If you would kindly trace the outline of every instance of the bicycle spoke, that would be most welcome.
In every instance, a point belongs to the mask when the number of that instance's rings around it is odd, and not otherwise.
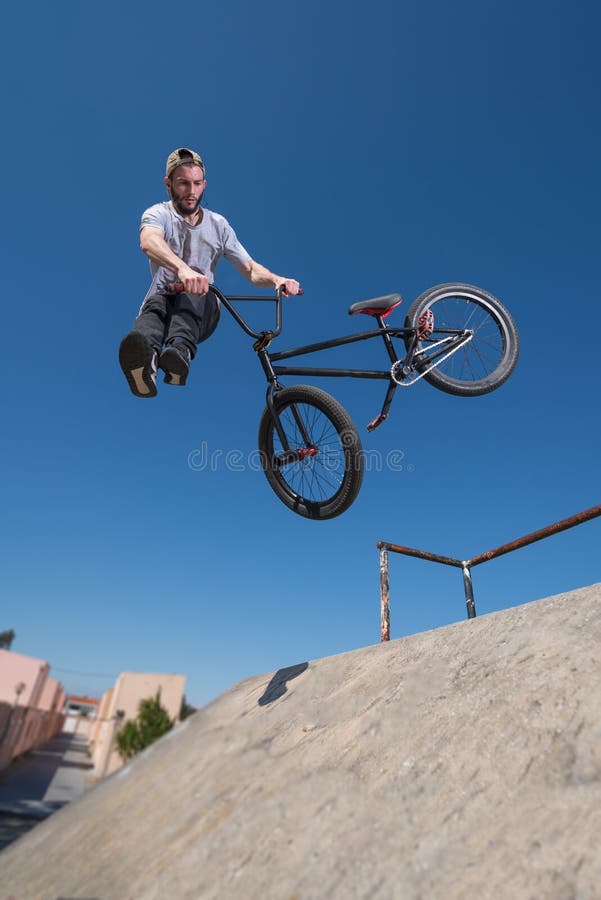
[[[303,458],[283,464],[279,469],[280,474],[295,493],[314,502],[326,500],[339,490],[343,482],[346,464],[344,450],[339,436],[330,419],[314,406],[298,403],[283,410],[280,415],[280,420],[291,450],[302,450],[313,448],[317,451],[315,455],[308,455]],[[284,452],[279,439],[274,435],[274,454],[276,458]],[[308,439],[308,446],[302,434],[297,417],[302,423],[302,427]]]
[[[453,353],[438,366],[439,370],[448,376],[462,382],[476,382],[487,376],[496,369],[504,352],[504,338],[488,311],[470,297],[445,297],[433,305],[435,321],[433,339],[442,339],[445,331],[466,329],[474,333],[471,341]]]

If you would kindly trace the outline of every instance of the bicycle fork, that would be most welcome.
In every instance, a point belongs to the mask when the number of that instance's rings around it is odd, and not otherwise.
[[[283,452],[274,457],[274,464],[280,468],[313,456],[317,455],[317,449],[312,443],[296,404],[291,404],[290,409],[305,446],[297,448],[291,448],[286,434],[275,406],[275,393],[282,388],[275,373],[265,345],[255,348],[268,382],[266,397],[266,404],[283,449]]]

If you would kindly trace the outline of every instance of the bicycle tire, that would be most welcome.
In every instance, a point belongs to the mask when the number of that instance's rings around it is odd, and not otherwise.
[[[320,389],[305,385],[298,385],[282,389],[274,398],[275,409],[291,448],[297,449],[306,445],[294,416],[294,411],[299,416],[310,439],[309,446],[318,452],[283,466],[276,464],[282,446],[269,409],[264,410],[259,426],[258,443],[263,470],[270,485],[279,499],[294,512],[309,519],[322,520],[334,518],[347,510],[356,498],[362,483],[364,464],[362,445],[357,431],[349,415],[333,397]]]
[[[468,328],[473,331],[473,339],[424,375],[424,380],[440,390],[458,396],[479,396],[495,390],[505,382],[515,369],[519,354],[519,336],[514,322],[510,314],[501,302],[491,294],[475,286],[461,283],[451,283],[435,286],[422,294],[410,305],[405,322],[405,328],[418,328],[418,319],[427,310],[432,310],[434,318],[434,331],[429,337],[419,343],[418,348],[427,352],[428,344],[443,336],[445,329],[459,329]],[[404,340],[408,350],[411,339],[408,335]]]

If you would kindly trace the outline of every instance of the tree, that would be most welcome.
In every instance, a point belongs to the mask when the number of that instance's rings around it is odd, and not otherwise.
[[[187,703],[185,695],[183,695],[180,707],[179,716],[179,720],[182,721],[197,711],[195,707]]]
[[[136,722],[130,719],[116,735],[116,743],[118,751],[123,760],[126,761],[144,749],[141,743],[140,733]]]
[[[14,630],[9,630],[0,632],[0,649],[10,650],[12,643],[16,637]]]
[[[173,727],[176,721],[170,719],[167,711],[160,702],[160,689],[154,698],[141,699],[138,708],[138,717],[134,720],[128,720],[116,736],[116,744],[119,753],[124,760],[128,760],[155,741]]]

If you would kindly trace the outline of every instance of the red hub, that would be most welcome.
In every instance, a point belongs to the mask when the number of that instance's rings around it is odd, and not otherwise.
[[[302,449],[297,449],[297,453],[300,461],[309,456],[314,456],[318,454],[317,448],[313,447]]]

